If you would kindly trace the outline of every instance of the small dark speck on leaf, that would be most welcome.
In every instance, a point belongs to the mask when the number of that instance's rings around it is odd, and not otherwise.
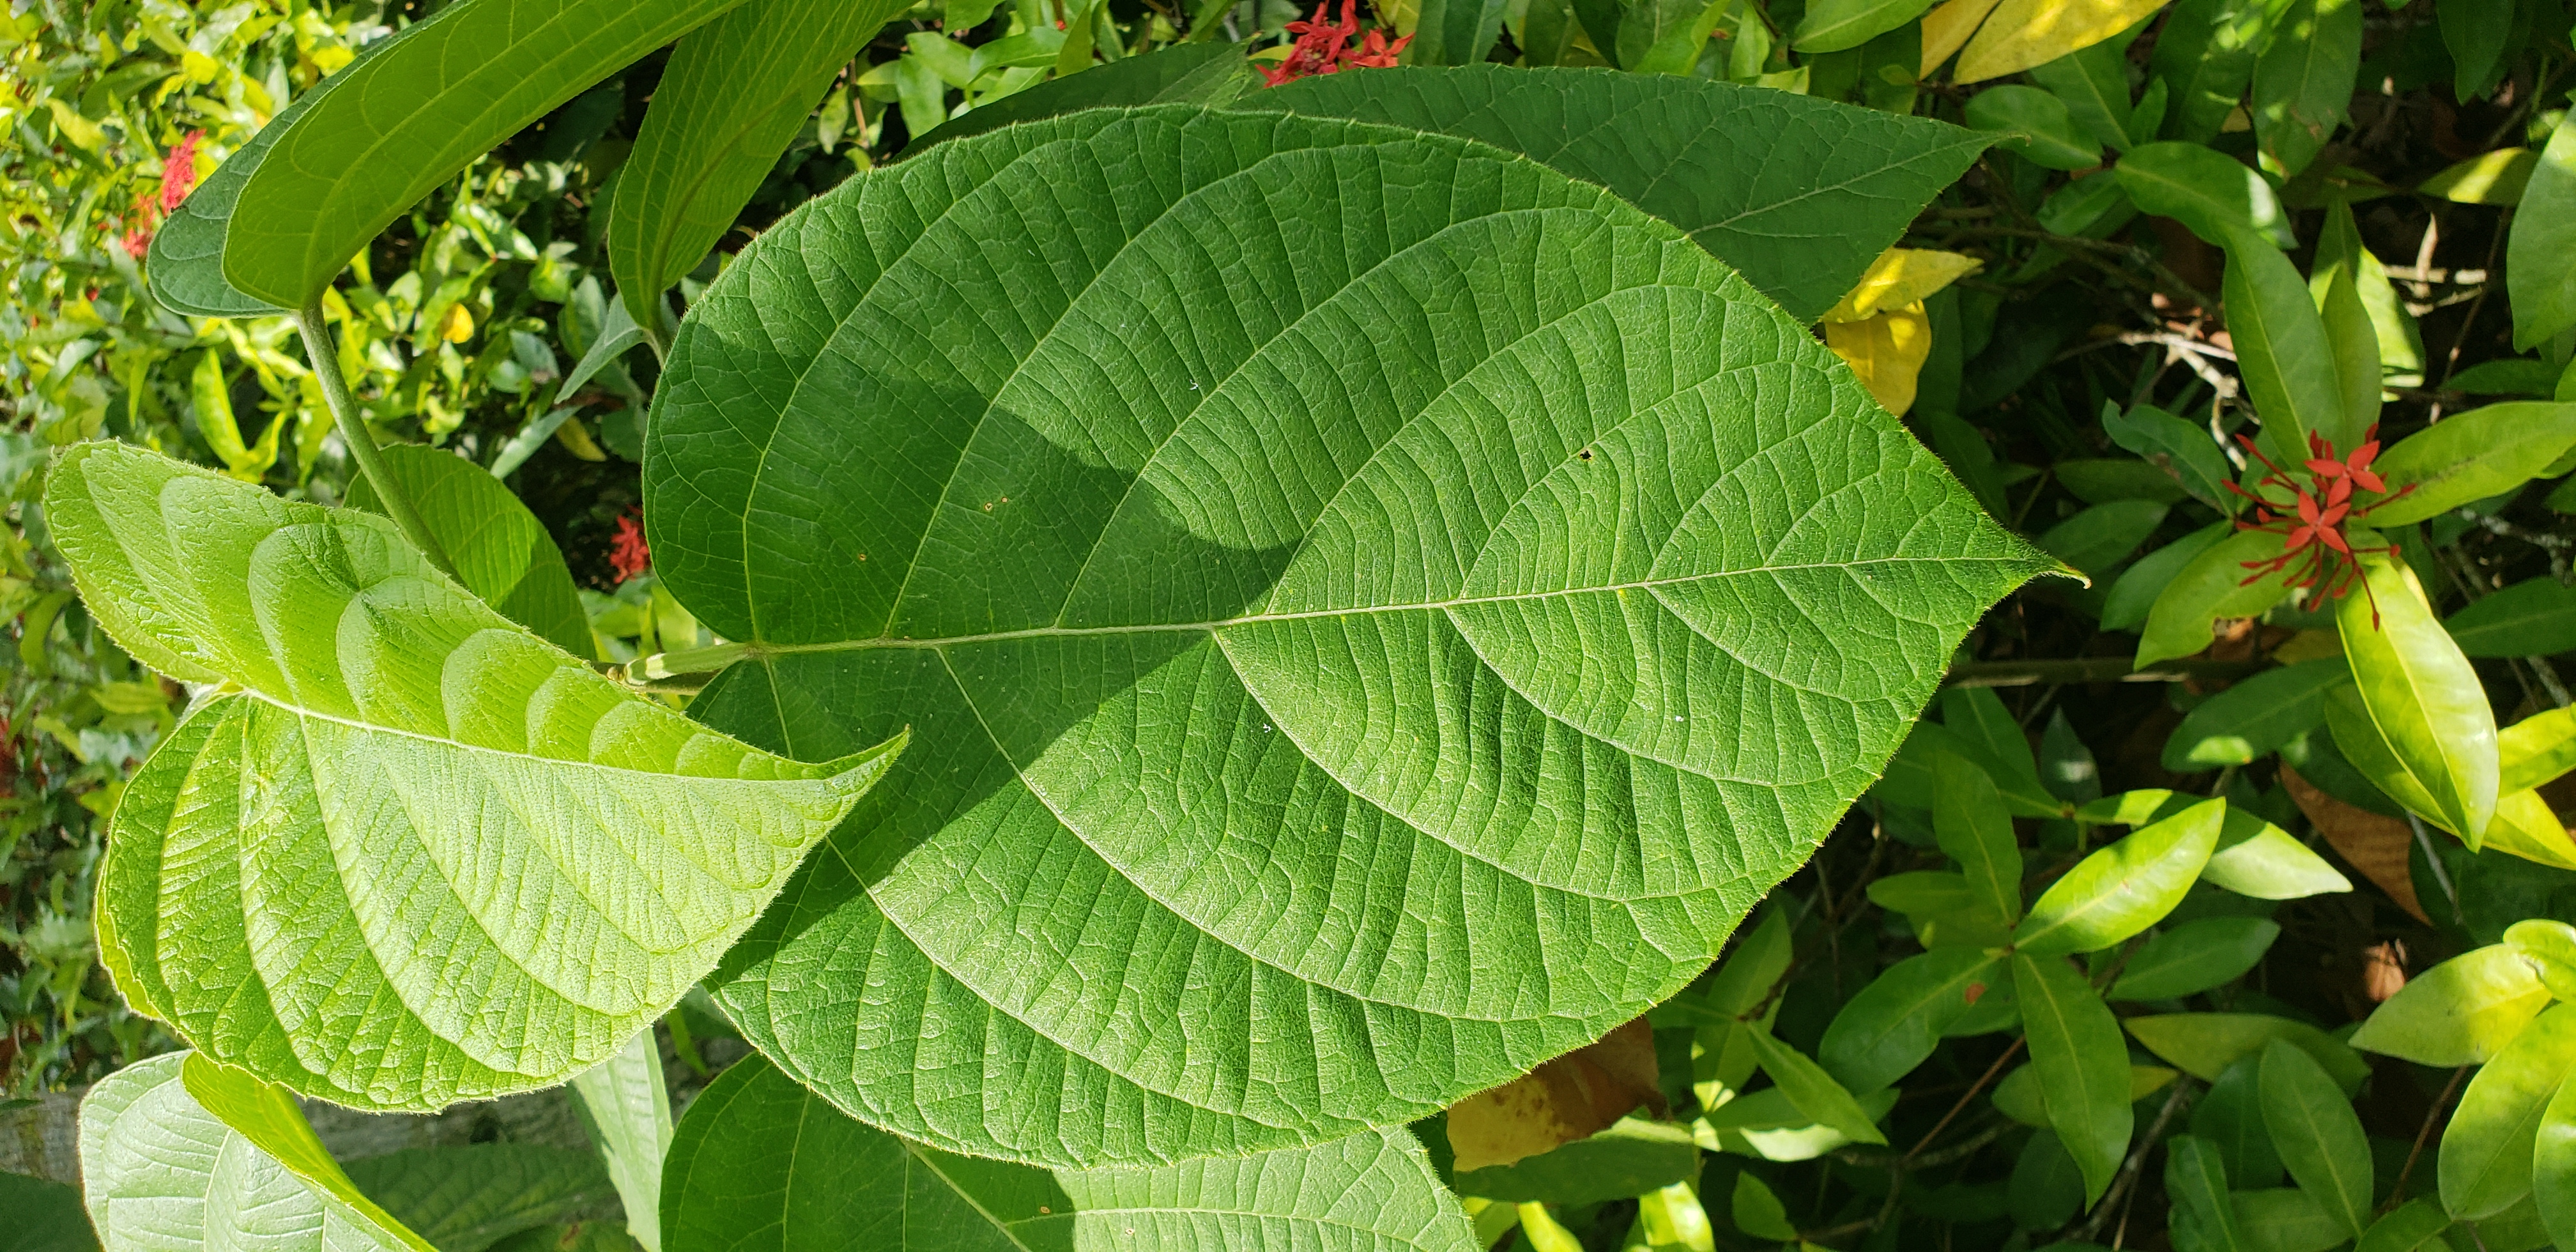
[[[1578,459],[1588,462],[1594,459],[1594,453],[1592,449],[1587,448],[1578,452]]]

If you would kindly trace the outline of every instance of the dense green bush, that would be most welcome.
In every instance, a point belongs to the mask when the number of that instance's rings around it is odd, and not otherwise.
[[[24,1090],[187,1045],[100,1081],[82,1112],[88,1213],[112,1249],[256,1238],[471,1251],[497,1240],[732,1246],[1830,1247],[2576,1248],[2576,845],[2561,814],[2576,725],[2554,658],[2576,649],[2576,367],[2576,50],[2563,6],[2490,0],[1868,0],[1285,6],[462,0],[426,10],[120,5],[15,14],[13,348],[22,760],[11,900]],[[474,1152],[334,1163],[290,1096],[403,1115],[572,1082],[628,1228],[561,1227],[596,1165]],[[754,1049],[672,1121],[653,1026],[682,1054],[736,1032]]]

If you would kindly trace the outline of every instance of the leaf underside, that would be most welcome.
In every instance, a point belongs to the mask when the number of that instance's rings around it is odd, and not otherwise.
[[[708,730],[621,687],[499,615],[439,575],[381,517],[296,503],[126,445],[86,444],[65,455],[49,479],[48,512],[87,604],[127,650],[172,677],[222,686],[199,703],[137,772],[114,813],[98,911],[104,957],[128,998],[215,1059],[307,1093],[367,1108],[416,1109],[557,1083],[615,1051],[710,969],[802,857],[888,764],[886,749],[821,766],[783,760]]]
[[[694,308],[674,348],[646,452],[647,519],[661,576],[703,622],[753,649],[692,706],[709,724],[801,757],[834,754],[910,725],[920,744],[726,960],[718,995],[760,1048],[855,1116],[946,1149],[1067,1165],[1254,1152],[1411,1120],[1590,1040],[1678,990],[1875,776],[1979,611],[2048,563],[1999,529],[1808,333],[1681,234],[1596,188],[1471,141],[1336,121],[1168,107],[1090,112],[945,144],[812,202],[750,246]]]

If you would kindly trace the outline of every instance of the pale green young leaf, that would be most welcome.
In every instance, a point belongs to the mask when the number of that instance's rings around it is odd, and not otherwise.
[[[1918,211],[1973,162],[1992,138],[1945,124],[1760,87],[1707,81],[1690,75],[1645,75],[1594,68],[1523,69],[1477,65],[1318,76],[1244,96],[1237,107],[1286,110],[1438,131],[1518,152],[1576,178],[1596,183],[1682,230],[1802,322],[1812,322],[1833,306],[1899,237]]]
[[[2430,792],[2399,757],[2373,721],[2357,690],[2341,687],[2329,693],[2325,703],[2327,725],[2335,748],[2360,777],[2405,811],[2413,812],[2447,828],[2450,821]]]
[[[2389,447],[2373,465],[2392,493],[2412,487],[2403,498],[2389,498],[2372,509],[2368,521],[2372,526],[2391,527],[2427,520],[2467,504],[2508,492],[2541,475],[2576,445],[2576,403],[2521,401],[2491,405],[2451,416]]]
[[[1600,1036],[1696,978],[1758,894],[1798,864],[1892,752],[1982,606],[2047,563],[2001,530],[1809,334],[1670,225],[1541,164],[1461,139],[1302,116],[1164,107],[1086,112],[944,144],[814,199],[747,247],[690,311],[660,385],[645,465],[648,527],[660,576],[702,622],[753,652],[691,706],[708,723],[815,756],[907,724],[932,747],[727,959],[717,993],[754,1042],[846,1108],[935,1146],[1058,1164],[1146,1161],[1304,1143],[1415,1118]],[[936,333],[947,365],[933,375],[854,345]],[[1195,268],[1218,238],[1238,282]]]
[[[759,1056],[732,1066],[695,1100],[677,1129],[665,1175],[665,1252],[774,1252],[821,1247],[865,1248],[877,1252],[997,1252],[1292,1247],[1328,1252],[1472,1252],[1468,1223],[1419,1144],[1403,1128],[1367,1131],[1319,1146],[1144,1169],[1057,1170],[945,1153],[851,1119]]]
[[[2385,266],[2362,242],[2349,201],[2339,197],[2329,205],[2311,268],[2310,289],[2322,299],[2319,280],[2340,271],[2352,275],[2362,304],[2370,319],[2385,382],[2395,385],[2414,385],[2422,381],[2423,349],[2418,328],[2387,275]]]
[[[2247,763],[2278,750],[2283,744],[2323,722],[2323,695],[2328,689],[2350,682],[2349,668],[2340,657],[2329,657],[2261,672],[2193,707],[2167,741],[2161,758],[2166,769],[2179,773]]]
[[[2130,1065],[2119,1023],[2077,970],[2064,959],[2016,953],[2011,959],[2017,998],[2027,1033],[2032,1068],[2047,1091],[2050,1122],[2084,1175],[2087,1206],[2102,1197],[2126,1152],[2134,1126],[2130,1097]]]
[[[1832,1128],[1854,1142],[1883,1144],[1887,1141],[1868,1114],[1845,1087],[1826,1072],[1817,1062],[1773,1037],[1768,1030],[1756,1029],[1749,1039],[1762,1068],[1800,1111],[1819,1125]]]
[[[460,0],[406,30],[400,44],[342,69],[309,108],[270,123],[279,134],[241,185],[220,233],[221,274],[239,293],[282,309],[299,309],[315,301],[352,256],[420,198],[510,136],[607,75],[732,7],[738,0]]]
[[[136,1063],[98,1082],[81,1102],[79,1146],[86,1204],[105,1252],[211,1252],[250,1247],[296,1252],[432,1252],[430,1244],[395,1222],[356,1190],[322,1149],[291,1099],[262,1092],[256,1078],[210,1065],[194,1053],[172,1053]],[[200,1091],[226,1106],[225,1113],[248,1126],[239,1129],[200,1102]],[[270,1147],[294,1158],[282,1162]]]
[[[2185,1013],[2125,1018],[2121,1024],[2149,1051],[2198,1079],[2215,1082],[2235,1061],[2259,1054],[2276,1038],[2293,1044],[2315,1059],[2347,1094],[2355,1091],[2371,1072],[2368,1063],[2344,1043],[2305,1023],[2270,1015],[2225,1013]]]
[[[2352,691],[2390,751],[2436,807],[2429,811],[2476,849],[2496,808],[2500,767],[2493,710],[2475,670],[2441,626],[2410,566],[2377,553],[2359,558],[2367,593],[2347,595],[2336,604],[2337,624],[2354,680]]]
[[[2272,38],[2258,59],[2253,77],[2251,114],[2259,148],[2269,167],[2285,177],[2296,175],[2309,165],[2343,120],[2354,90],[2362,53],[2363,13],[2361,0],[2292,0]]]
[[[2226,1176],[2218,1147],[2197,1135],[2176,1135],[2167,1142],[2165,1189],[2174,1207],[2173,1215],[2177,1236],[2186,1227],[2196,1234],[2195,1244],[2208,1252],[2251,1252],[2251,1248],[2237,1228]]]
[[[2177,998],[2218,987],[2252,970],[2278,936],[2280,927],[2269,919],[2245,917],[2211,917],[2183,923],[2153,937],[2132,955],[2107,995],[2112,1000],[2149,1000]]]
[[[2530,963],[2537,978],[2561,1001],[2576,1003],[2576,926],[2549,919],[2528,919],[2507,927],[2502,938]]]
[[[2159,142],[2139,146],[2126,153],[2114,169],[2122,187],[2142,211],[2176,219],[2209,244],[2231,248],[2230,231],[2245,230],[2284,248],[2292,242],[2289,221],[2270,185],[2257,172],[2201,143]]]
[[[2356,1237],[2369,1225],[2373,1199],[2372,1156],[2358,1114],[2336,1082],[2305,1050],[2278,1038],[2267,1044],[2261,1056],[2259,1082],[2264,1119],[2272,1142],[2291,1178],[2343,1226],[2347,1237]]]
[[[2020,919],[2022,911],[2021,887],[2022,859],[2015,842],[2011,819],[1986,770],[1962,757],[1946,754],[1936,759],[1935,833],[1941,849],[1961,865],[1973,899],[2006,923]]]
[[[648,1027],[606,1060],[574,1077],[572,1085],[582,1111],[584,1124],[607,1167],[625,1213],[627,1229],[645,1252],[658,1252],[661,1237],[660,1196],[665,1157],[673,1135],[672,1114],[655,1033]]]
[[[2538,1213],[2551,1239],[2561,1248],[2576,1246],[2576,1080],[2565,1081],[2546,1105],[2534,1138],[2533,1183]]]
[[[2349,880],[2283,830],[2245,808],[2229,806],[2215,848],[2202,871],[2201,879],[2238,894],[2260,899],[2290,899],[2352,889]],[[2077,820],[2087,823],[2143,826],[2177,814],[2201,802],[2203,797],[2160,789],[2141,789],[2098,800],[2078,811]]]
[[[2171,912],[2201,873],[2223,828],[2227,806],[2223,800],[2209,800],[2145,827],[2088,855],[2040,896],[2014,933],[2014,947],[2033,956],[2050,956],[2098,950],[2117,943],[2148,928]]]
[[[1848,1090],[1873,1091],[1897,1082],[1934,1053],[1945,1031],[2008,975],[2004,961],[1976,949],[1945,948],[1910,957],[1884,971],[1845,1002],[1826,1030],[1817,1048],[1819,1063]]]
[[[622,302],[639,325],[661,327],[663,292],[694,268],[730,227],[837,74],[887,20],[909,7],[907,0],[745,0],[680,39],[663,72],[608,206],[608,262]]]
[[[132,655],[184,681],[231,685],[196,707],[137,773],[116,809],[98,908],[104,958],[126,996],[214,1058],[299,1090],[360,1107],[418,1109],[557,1083],[613,1052],[677,1000],[753,920],[802,857],[885,770],[895,743],[828,765],[805,765],[751,749],[631,693],[493,611],[433,570],[381,517],[292,502],[130,446],[92,443],[66,453],[49,477],[48,518],[92,614]]]
[[[2576,325],[2576,113],[2562,119],[2541,151],[2513,216],[2506,253],[2506,278],[2517,350],[2527,350]]]
[[[2289,587],[2279,575],[2268,576],[2247,584],[2246,562],[2278,554],[2281,536],[2258,531],[2240,531],[2217,541],[2189,561],[2159,593],[2147,617],[2134,662],[2140,669],[2159,661],[2192,655],[2208,647],[2214,636],[2215,619],[2255,616],[2288,597]]]
[[[2536,975],[2530,962],[2511,945],[2497,944],[2472,950],[2414,976],[2392,997],[2380,1005],[2352,1037],[2351,1046],[2437,1067],[2484,1063],[2494,1057],[2548,1005],[2552,996]]]
[[[2269,241],[2240,228],[2226,231],[2227,259],[2223,288],[2225,314],[2247,395],[2262,425],[2261,441],[2274,462],[2291,468],[2310,458],[2309,435],[2322,435],[2340,456],[2359,445],[2361,428],[2345,410],[2334,357],[2323,318],[2294,264]]]
[[[2341,394],[2341,407],[2350,427],[2359,435],[2377,427],[2382,403],[2383,371],[2378,338],[2369,310],[2362,301],[2356,281],[2346,267],[2337,266],[2330,272],[2320,310]]]
[[[589,660],[596,654],[589,624],[564,559],[544,526],[506,486],[474,463],[443,449],[399,444],[382,449],[384,464],[453,563],[458,581],[480,601],[578,659]],[[370,480],[358,475],[351,483],[345,501],[352,508],[383,514]]]
[[[2539,1130],[2550,1103],[2576,1071],[2576,1004],[2550,1006],[2478,1070],[2462,1094],[2442,1138],[2438,1176],[2442,1204],[2455,1219],[2471,1222],[2501,1213],[2532,1191]]]
[[[485,1142],[408,1150],[346,1161],[345,1172],[359,1190],[442,1252],[478,1252],[513,1234],[566,1220],[616,1202],[616,1191],[600,1162],[593,1153],[519,1142]]]

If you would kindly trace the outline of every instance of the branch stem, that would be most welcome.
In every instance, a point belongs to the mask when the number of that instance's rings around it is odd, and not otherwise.
[[[388,467],[371,433],[352,401],[338,365],[336,350],[317,303],[294,315],[313,370],[335,422],[355,462],[398,529],[440,572],[457,577],[453,564]]]

